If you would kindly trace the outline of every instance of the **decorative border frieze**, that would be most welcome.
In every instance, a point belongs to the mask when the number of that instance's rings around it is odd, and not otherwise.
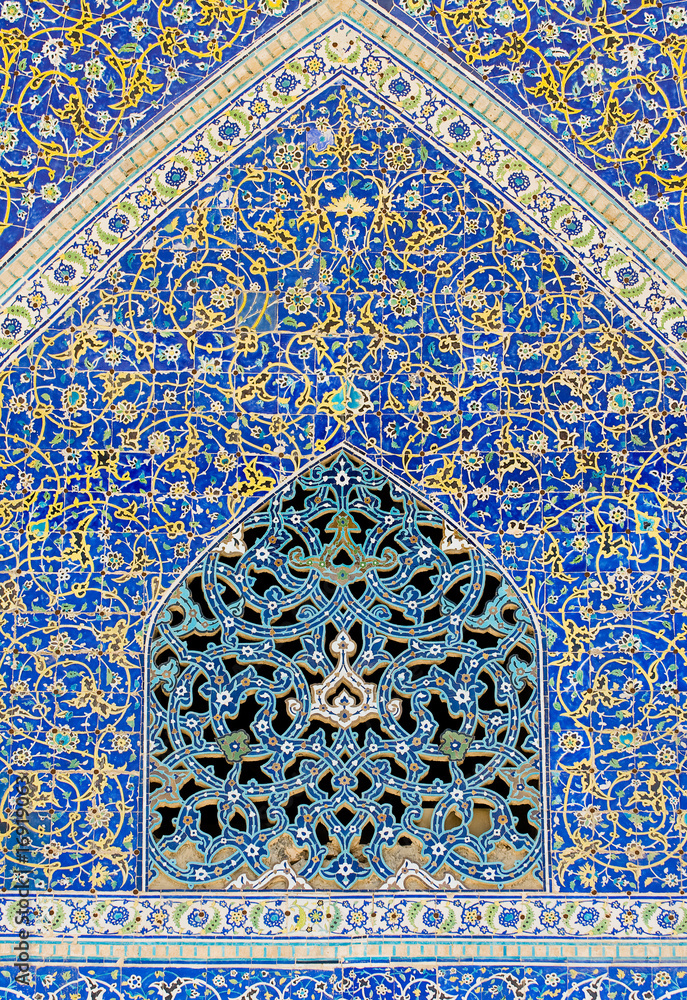
[[[687,899],[668,897],[632,899],[626,895],[601,898],[542,895],[489,897],[458,894],[352,894],[323,895],[300,893],[273,895],[248,893],[244,895],[116,895],[88,898],[78,895],[41,895],[32,900],[32,934],[46,940],[65,938],[135,940],[241,940],[308,941],[344,938],[431,940],[456,936],[466,939],[504,938],[525,939],[623,939],[687,940]],[[5,899],[0,905],[0,935],[12,935],[19,897]]]

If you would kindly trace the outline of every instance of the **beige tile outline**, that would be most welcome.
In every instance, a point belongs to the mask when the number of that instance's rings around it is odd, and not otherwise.
[[[155,960],[166,964],[172,961],[194,964],[212,964],[267,960],[288,963],[317,963],[383,961],[391,964],[412,961],[415,968],[436,967],[437,962],[487,961],[540,962],[581,962],[631,964],[650,963],[663,966],[687,961],[687,937],[662,941],[640,939],[618,941],[607,938],[510,939],[497,937],[478,940],[456,936],[440,936],[421,940],[409,935],[388,939],[353,938],[338,940],[294,941],[259,938],[232,940],[207,938],[195,941],[173,939],[113,941],[105,938],[67,938],[33,937],[31,949],[32,963],[66,960],[83,963],[95,960],[120,963]],[[10,944],[3,942],[0,957],[8,957]]]

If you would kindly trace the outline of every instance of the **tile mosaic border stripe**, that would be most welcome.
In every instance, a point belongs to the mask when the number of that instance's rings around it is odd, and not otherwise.
[[[190,943],[182,941],[114,942],[106,938],[90,940],[85,939],[59,940],[33,938],[31,946],[31,964],[63,962],[85,963],[108,962],[123,963],[208,964],[217,969],[224,963],[262,963],[269,966],[282,962],[312,966],[318,964],[363,963],[405,963],[411,960],[415,968],[427,963],[478,961],[488,963],[515,962],[594,963],[654,963],[661,966],[687,961],[687,938],[678,941],[650,942],[641,939],[626,941],[587,938],[573,941],[563,938],[548,940],[533,938],[514,941],[502,938],[488,938],[476,941],[457,938],[426,940],[398,938],[382,942],[363,939],[345,942],[231,942],[208,940]],[[11,956],[11,942],[2,940],[0,958]]]
[[[617,940],[687,940],[687,898],[610,896],[601,898],[542,895],[485,897],[453,894],[339,894],[335,895],[295,894],[272,895],[248,893],[241,896],[227,895],[168,896],[120,894],[87,898],[77,895],[40,895],[31,900],[34,935],[46,939],[109,939],[138,945],[143,940],[201,942],[209,937],[239,943],[269,939],[273,944],[354,939],[434,941],[450,935],[465,941],[499,937],[517,940],[541,939],[598,940],[611,935]],[[12,935],[19,903],[19,896],[0,902],[0,936]]]

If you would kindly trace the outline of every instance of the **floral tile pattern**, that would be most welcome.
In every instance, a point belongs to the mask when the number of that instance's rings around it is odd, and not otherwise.
[[[623,999],[662,1000],[679,996],[684,987],[686,971],[682,969],[572,966],[566,970],[555,966],[521,967],[480,966],[468,964],[423,970],[400,966],[384,969],[373,966],[341,966],[334,970],[311,969],[300,970],[240,967],[210,969],[189,967],[157,972],[146,966],[124,970],[103,968],[80,970],[58,966],[36,968],[34,994],[3,990],[0,994],[3,998],[29,995],[45,1000],[49,997],[90,1000],[96,995],[103,1000],[138,1000],[142,997],[168,996],[185,1000],[196,997],[239,1000],[306,1000],[325,996],[345,996],[367,1000],[414,997],[418,1000],[475,1000],[488,997],[504,1000],[520,997],[585,998],[589,1000]]]
[[[475,71],[488,87],[568,149],[587,168],[628,201],[677,248],[685,249],[687,150],[685,103],[684,50],[687,43],[687,8],[683,2],[658,5],[639,0],[610,4],[603,0],[579,0],[553,5],[497,0],[403,0],[383,9],[440,49],[444,58]],[[23,0],[5,0],[0,7],[0,43],[3,53],[3,97],[5,115],[0,134],[5,249],[12,247],[87,177],[101,167],[185,95],[261,37],[279,30],[300,11],[296,0],[278,0],[257,4],[186,0],[168,4],[122,2],[111,6],[72,0],[59,6],[28,4]]]
[[[335,138],[328,123],[336,93],[332,89],[323,105],[321,118],[310,121],[305,151],[300,141],[286,143],[273,164],[279,171],[329,166],[332,156],[344,172],[352,162],[359,169],[406,171],[412,164],[425,170],[425,188],[442,172],[434,168],[426,142],[436,149],[435,165],[447,171],[449,161],[490,189],[496,250],[503,250],[508,234],[498,213],[510,204],[522,219],[521,229],[533,227],[550,237],[572,266],[584,269],[651,330],[674,346],[687,337],[687,302],[682,294],[612,230],[562,192],[540,166],[444,94],[396,56],[342,20],[303,48],[299,54],[280,61],[262,80],[141,174],[122,197],[107,202],[5,300],[0,350],[10,351],[80,293],[90,279],[117,276],[118,267],[109,268],[145,224],[159,225],[171,205],[206,182],[216,185],[228,158],[234,163],[236,151],[250,147],[249,157],[258,157],[264,130],[279,128],[278,120],[288,121],[288,108],[296,109],[310,88],[323,85],[343,68],[353,87],[350,100],[344,99],[349,130],[355,121],[366,130],[369,116],[364,114],[360,93],[373,93],[378,115],[412,127],[414,138],[386,149],[382,163],[375,151],[355,143],[341,157],[341,145],[328,154],[330,138]],[[455,226],[449,224],[456,209],[466,211],[446,190],[439,195],[444,212],[435,231],[418,230],[413,247],[424,233],[428,249]],[[293,252],[289,262],[299,268],[302,251],[313,247],[285,237],[282,223],[274,231],[284,249]],[[418,181],[412,191],[403,192],[404,208],[413,214],[427,208]],[[374,222],[375,230],[398,224],[398,219],[383,214]],[[362,209],[340,203],[336,209],[358,218]],[[296,195],[284,188],[281,207],[285,209]],[[468,276],[462,294],[468,293],[476,278]],[[539,262],[548,271],[553,251]],[[479,220],[469,220],[468,229],[473,231]],[[313,176],[314,191],[321,197]]]
[[[153,621],[154,638],[150,650],[150,889],[160,871],[182,888],[236,884],[236,875],[267,874],[288,856],[299,859],[299,885],[382,887],[404,863],[420,864],[430,877],[448,871],[464,885],[542,887],[540,673],[536,627],[527,608],[495,565],[451,528],[451,545],[444,522],[371,467],[341,452],[303,475],[242,523],[231,547],[221,543],[167,599]]]
[[[37,966],[23,982],[0,982],[7,996],[233,996],[252,1000],[314,996],[663,998],[684,993],[683,968],[646,965],[441,965],[428,975],[419,961],[426,943],[516,939],[678,945],[686,932],[685,714],[687,299],[662,273],[502,135],[433,84],[409,60],[342,17],[272,64],[215,114],[167,147],[18,282],[2,304],[0,396],[0,627],[2,634],[0,839],[6,856],[0,934],[8,956],[17,925],[65,949],[74,938],[93,946],[94,967]],[[0,135],[5,248],[11,248],[86,178],[117,159],[124,145],[296,11],[287,4],[39,7],[8,0],[0,8],[5,84]],[[542,126],[681,251],[683,237],[682,6],[552,7],[470,0],[458,6],[411,4],[390,13],[479,73],[528,119]],[[106,967],[99,947],[110,936],[122,942],[272,941],[397,940],[417,948],[414,967],[258,968]]]
[[[42,859],[33,866],[38,887],[132,889],[142,878],[140,739],[145,714],[146,638],[153,605],[196,556],[233,529],[248,506],[316,459],[346,445],[418,491],[495,558],[533,605],[543,635],[549,722],[550,879],[565,890],[666,892],[683,886],[681,649],[684,379],[681,368],[633,317],[627,296],[576,267],[567,254],[467,171],[366,92],[337,82],[301,104],[292,121],[280,118],[241,154],[140,229],[89,291],[61,296],[66,306],[9,370],[2,386],[5,424],[7,582],[4,590],[13,662],[11,765],[36,770],[31,780]],[[190,150],[153,170],[152,185],[180,184],[195,167]],[[106,211],[109,221],[128,225],[136,195]],[[298,73],[277,69],[286,89]],[[215,127],[197,135],[198,154]],[[54,268],[73,267],[66,252]]]
[[[580,163],[630,204],[677,249],[686,249],[685,181],[687,164],[684,59],[687,8],[684,3],[646,4],[638,0],[610,3],[605,0],[573,0],[560,4],[471,0],[441,0],[435,3],[400,0],[399,9],[428,38],[432,38],[447,58],[471,68],[490,90],[504,98],[574,155]]]
[[[31,795],[41,820],[41,880],[46,887],[133,888],[139,876],[140,733],[143,716],[143,655],[149,611],[177,575],[253,501],[318,457],[346,443],[420,491],[494,556],[536,607],[544,637],[549,690],[553,878],[566,889],[663,891],[682,887],[685,826],[679,821],[682,748],[679,639],[682,609],[680,526],[684,379],[678,364],[629,317],[625,298],[595,284],[511,209],[494,207],[491,193],[367,96],[336,84],[302,107],[295,123],[275,126],[238,161],[190,194],[124,252],[92,291],[73,301],[9,371],[4,383],[8,578],[4,594],[13,645],[11,761],[16,768],[39,767]],[[334,148],[318,154],[321,137]]]
[[[99,892],[97,900],[83,895],[37,896],[31,908],[31,928],[45,937],[71,937],[141,939],[145,941],[204,941],[210,936],[241,941],[254,940],[280,942],[328,940],[363,935],[376,941],[387,939],[426,943],[440,936],[454,935],[469,939],[516,938],[595,940],[610,936],[619,941],[674,941],[684,937],[687,926],[687,905],[679,896],[638,900],[623,896],[594,899],[588,893],[582,896],[534,894],[506,897],[494,894],[394,893],[368,895],[349,892],[319,896],[299,890],[289,894],[263,894],[252,900],[225,893],[211,895],[197,891],[185,896],[110,896]],[[10,933],[18,907],[15,899],[0,908],[0,932]]]

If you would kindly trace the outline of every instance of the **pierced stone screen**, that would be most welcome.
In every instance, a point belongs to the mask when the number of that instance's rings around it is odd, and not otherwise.
[[[278,491],[188,573],[157,615],[149,663],[151,756],[149,782],[150,888],[273,886],[363,889],[400,886],[464,888],[541,887],[540,658],[531,614],[496,565],[442,518],[371,466],[341,451]]]

